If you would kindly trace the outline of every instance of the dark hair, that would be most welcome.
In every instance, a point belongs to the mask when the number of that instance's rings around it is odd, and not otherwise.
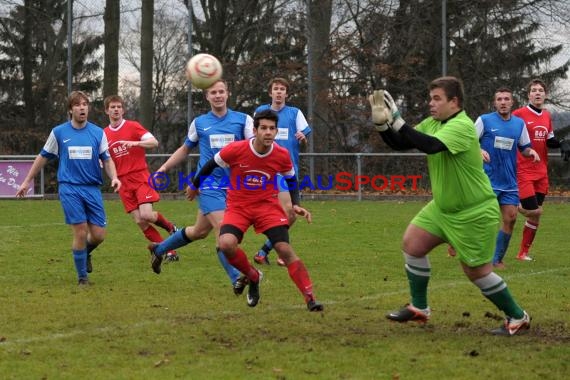
[[[434,79],[430,84],[428,88],[430,91],[436,88],[442,88],[448,100],[450,100],[455,97],[458,99],[458,105],[461,109],[463,106],[464,94],[463,85],[461,81],[457,78],[452,76],[445,76]]]
[[[253,120],[254,120],[253,127],[257,129],[259,125],[259,121],[262,119],[272,120],[275,121],[276,126],[278,121],[278,116],[276,112],[275,112],[270,109],[266,109],[259,112],[254,115]]]
[[[545,82],[540,79],[534,78],[536,79],[532,79],[527,85],[527,93],[530,93],[532,85],[541,85],[545,92],[547,92],[547,87],[545,83]]]
[[[285,78],[281,77],[275,77],[270,80],[268,84],[268,92],[271,93],[272,88],[273,84],[278,83],[284,85],[286,88],[286,92],[289,93],[289,89],[290,85],[288,81]]]
[[[122,98],[118,95],[108,95],[104,100],[104,109],[107,110],[111,102],[112,103],[121,103],[122,106],[124,106],[124,102]]]
[[[84,92],[80,91],[74,91],[69,95],[67,103],[68,111],[72,111],[71,110],[74,105],[80,104],[81,100],[85,100],[88,105],[90,102],[88,97]]]

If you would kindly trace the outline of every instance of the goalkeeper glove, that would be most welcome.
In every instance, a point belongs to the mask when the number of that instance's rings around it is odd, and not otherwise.
[[[392,97],[388,92],[384,90],[384,101],[390,109],[391,113],[391,119],[392,119],[389,123],[391,128],[397,133],[405,123],[404,119],[402,118],[400,113],[397,107],[395,102]]]
[[[375,90],[372,95],[369,95],[369,101],[371,106],[372,114],[372,120],[375,125],[375,128],[380,132],[386,131],[390,127],[390,123],[394,120],[392,118],[392,114],[384,97],[384,90]]]

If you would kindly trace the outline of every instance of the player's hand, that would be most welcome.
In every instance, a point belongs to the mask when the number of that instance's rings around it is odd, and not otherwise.
[[[384,92],[383,90],[375,90],[371,96],[370,94],[368,99],[371,106],[372,116],[372,120],[375,125],[375,128],[380,132],[386,131],[390,126],[390,124],[393,120],[391,111],[388,107],[385,101]]]
[[[485,163],[489,163],[491,160],[490,161],[490,156],[488,152],[482,149],[481,150],[481,154],[482,158]]]
[[[118,178],[115,178],[111,180],[111,185],[114,190],[115,193],[117,193],[121,187],[122,183],[121,182]]]
[[[306,136],[302,133],[304,132],[299,131],[297,133],[296,131],[295,137],[299,143],[306,143],[307,141]]]
[[[188,186],[186,189],[186,197],[188,201],[193,201],[199,193],[199,189],[197,189],[192,186]]]
[[[540,158],[538,154],[534,149],[530,149],[529,153],[529,157],[532,157],[534,163],[540,162]]]
[[[124,148],[128,148],[135,147],[140,145],[140,141],[120,141],[120,142]]]
[[[18,189],[16,193],[16,197],[18,198],[22,198],[26,196],[30,189],[30,185],[28,181],[24,180]]]
[[[294,205],[293,207],[293,211],[298,215],[304,217],[307,221],[308,223],[312,223],[312,217],[311,213],[307,210],[297,205]]]
[[[393,121],[389,123],[391,128],[395,131],[398,132],[405,123],[405,122],[400,113],[395,102],[392,97],[388,92],[384,90],[384,100],[386,104],[390,109],[391,115]]]

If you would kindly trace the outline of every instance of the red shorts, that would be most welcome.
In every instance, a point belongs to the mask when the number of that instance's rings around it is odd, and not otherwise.
[[[519,190],[519,198],[522,199],[533,197],[538,193],[547,194],[549,187],[548,177],[546,176],[537,179],[529,179],[519,178],[517,182]]]
[[[229,205],[225,212],[221,225],[231,225],[236,227],[241,231],[245,233],[250,226],[253,225],[256,233],[262,233],[273,227],[282,226],[288,226],[288,219],[282,207],[276,198],[271,199],[274,200],[261,201],[253,205],[244,207],[243,205],[235,206]]]
[[[120,197],[127,213],[131,212],[134,210],[138,209],[139,205],[146,203],[154,203],[160,201],[160,196],[157,191],[152,188],[148,183],[148,179],[150,175],[147,171],[138,171],[120,177],[121,185],[119,192]]]

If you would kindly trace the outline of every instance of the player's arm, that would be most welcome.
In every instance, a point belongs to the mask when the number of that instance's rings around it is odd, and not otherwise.
[[[287,176],[285,176],[285,180],[286,180],[293,207],[292,208],[295,214],[299,215],[305,218],[309,224],[312,222],[312,214],[306,209],[300,206],[300,198],[299,194],[298,183],[296,175],[289,175],[292,173],[287,173]]]
[[[425,153],[430,154],[437,153],[449,149],[439,139],[416,130],[412,127],[406,124],[399,111],[392,97],[387,91],[381,90],[376,90],[373,94],[369,96],[372,112],[372,119],[383,140],[393,149],[398,150],[403,150],[415,148]]]
[[[553,134],[551,138],[550,136],[546,141],[546,144],[548,148],[554,149],[562,147],[561,146],[561,141],[557,139]]]
[[[217,168],[222,166],[226,167],[227,166],[219,156],[219,151],[215,156],[205,163],[194,177],[192,181],[192,186],[188,186],[186,189],[186,196],[188,200],[192,201],[196,196],[198,194],[201,183]]]
[[[39,154],[35,159],[30,170],[25,178],[19,187],[16,193],[16,197],[22,198],[27,194],[30,188],[30,184],[33,179],[47,163],[49,160],[48,158]]]
[[[150,136],[146,137],[144,136],[138,141],[122,141],[123,146],[128,147],[126,148],[135,147],[140,147],[146,149],[150,149],[157,148],[159,144],[158,140],[152,135],[149,133]]]
[[[107,175],[111,180],[111,185],[114,189],[115,193],[116,192],[120,189],[121,185],[121,181],[118,179],[115,165],[113,161],[110,157],[105,157],[107,158],[102,158],[103,166],[105,171]]]
[[[187,157],[190,152],[191,148],[185,144],[183,144],[170,156],[166,162],[161,165],[157,172],[165,172],[186,160]]]

